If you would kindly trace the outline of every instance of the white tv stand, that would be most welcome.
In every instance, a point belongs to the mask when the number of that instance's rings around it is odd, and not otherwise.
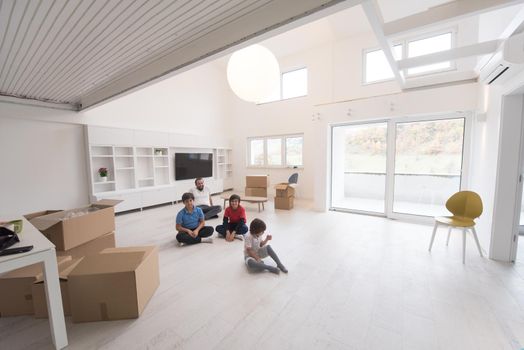
[[[90,126],[86,126],[85,131],[89,164],[88,165],[91,201],[109,198],[124,200],[114,208],[116,212],[138,209],[166,203],[173,203],[181,199],[182,194],[194,186],[194,180],[187,180],[175,181],[174,156],[176,152],[193,153],[213,153],[213,176],[204,179],[206,184],[210,189],[212,193],[219,193],[232,188],[232,151],[227,141],[200,137],[163,132]],[[98,171],[102,166],[108,169],[107,181],[103,181],[99,176]]]

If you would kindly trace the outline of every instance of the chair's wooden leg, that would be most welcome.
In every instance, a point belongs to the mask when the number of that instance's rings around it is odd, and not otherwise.
[[[438,222],[435,222],[435,224],[432,235],[430,242],[428,251],[431,251],[434,240],[438,226]]]
[[[447,247],[449,244],[451,232],[453,227],[451,226],[449,226],[447,239],[446,244]]]
[[[466,245],[466,228],[463,228],[463,264],[465,264]]]
[[[472,227],[470,228],[473,234],[478,250],[481,257],[483,257],[482,249],[481,248],[476,231],[474,227]]]

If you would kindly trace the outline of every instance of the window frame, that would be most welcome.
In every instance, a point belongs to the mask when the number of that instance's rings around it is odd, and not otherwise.
[[[304,133],[295,133],[293,134],[276,135],[262,136],[258,136],[248,137],[246,141],[247,154],[246,165],[247,168],[278,168],[276,169],[292,168],[303,169],[305,164],[295,165],[287,165],[287,145],[286,140],[289,138],[302,138],[302,163],[304,163]],[[281,139],[281,165],[268,165],[267,140],[269,139]],[[251,164],[251,140],[263,140],[263,165],[257,165]]]
[[[286,101],[294,99],[299,98],[307,97],[309,94],[309,70],[307,66],[303,65],[304,66],[298,66],[294,68],[283,71],[280,74],[279,89],[279,98],[275,100],[269,101],[259,102],[255,103],[258,105],[262,105],[281,101]],[[288,73],[294,72],[299,70],[303,70],[304,68],[306,71],[307,76],[306,83],[306,94],[304,95],[286,98],[283,98],[283,76]]]
[[[427,32],[419,35],[407,37],[393,41],[392,46],[402,45],[402,54],[400,60],[408,58],[408,47],[409,43],[434,37],[446,34],[451,33],[451,49],[456,48],[457,40],[457,34],[458,30],[456,26],[452,27],[448,27],[437,31]],[[386,79],[369,82],[366,82],[366,74],[367,64],[366,55],[371,52],[380,50],[383,51],[382,47],[376,46],[362,50],[362,80],[361,85],[365,86],[373,84],[394,81],[394,77]],[[455,70],[457,69],[456,60],[450,60],[451,64],[449,68],[442,69],[413,74],[408,74],[408,68],[400,70],[406,78],[413,78]]]

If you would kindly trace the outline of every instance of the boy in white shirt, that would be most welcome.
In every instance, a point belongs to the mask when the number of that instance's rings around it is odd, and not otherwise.
[[[222,209],[221,206],[213,206],[210,190],[204,184],[204,179],[200,177],[195,180],[195,187],[191,188],[188,192],[192,193],[195,199],[193,204],[202,209],[206,221],[212,218],[218,218],[218,213],[220,213]]]
[[[281,272],[288,273],[288,271],[279,259],[276,253],[275,253],[270,245],[265,245],[273,238],[269,233],[263,241],[261,237],[264,233],[266,229],[265,223],[259,219],[254,219],[250,225],[250,231],[246,236],[244,242],[245,249],[244,252],[244,256],[245,262],[249,269],[253,271],[260,271],[267,270],[278,275]],[[269,256],[274,260],[278,267],[276,267],[265,264],[262,259]]]

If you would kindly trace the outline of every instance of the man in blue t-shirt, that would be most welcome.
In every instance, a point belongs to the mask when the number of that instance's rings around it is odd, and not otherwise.
[[[194,197],[192,193],[184,193],[182,197],[184,208],[180,210],[176,217],[176,229],[178,233],[176,237],[177,241],[181,244],[195,244],[203,242],[204,243],[213,243],[211,236],[214,230],[213,227],[205,226],[204,215],[202,210],[194,205]]]

